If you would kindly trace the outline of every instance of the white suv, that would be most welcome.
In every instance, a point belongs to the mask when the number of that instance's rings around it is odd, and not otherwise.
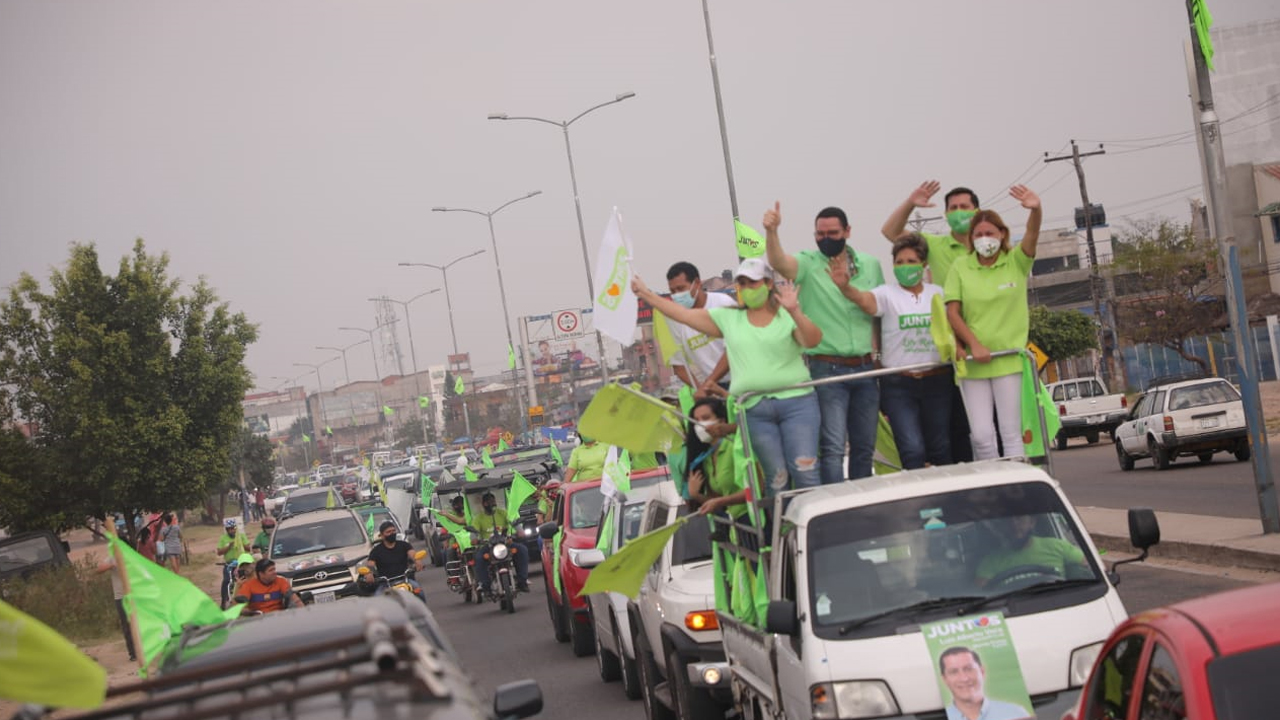
[[[1135,458],[1151,457],[1155,469],[1164,470],[1179,456],[1196,456],[1201,463],[1210,463],[1215,452],[1230,451],[1241,462],[1250,460],[1250,453],[1245,416],[1240,394],[1232,384],[1220,378],[1202,378],[1154,385],[1146,390],[1137,401],[1129,418],[1118,426],[1115,435],[1115,445],[1120,468],[1125,471],[1133,470]]]

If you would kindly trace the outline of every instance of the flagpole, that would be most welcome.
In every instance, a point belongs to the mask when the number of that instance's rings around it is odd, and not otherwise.
[[[714,48],[708,0],[702,0],[702,5],[711,73],[723,153],[732,215],[736,221],[740,216],[739,212],[728,138],[727,129],[718,70],[718,63]]]
[[[123,595],[121,602],[125,605],[129,621],[129,630],[135,650],[135,658],[138,664],[138,671],[140,676],[145,677],[146,663],[140,636],[136,607],[131,598],[131,587],[125,567],[123,554],[118,546],[121,541],[115,532],[115,517],[110,515],[110,520],[107,524],[107,532],[116,542],[109,542],[115,565],[114,569],[120,578]]]

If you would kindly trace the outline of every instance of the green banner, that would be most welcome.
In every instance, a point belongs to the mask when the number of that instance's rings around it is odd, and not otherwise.
[[[460,550],[467,550],[472,546],[470,532],[447,518],[439,511],[433,508],[429,508],[430,512],[435,513],[440,524],[452,535]]]
[[[103,705],[108,678],[105,669],[56,631],[0,600],[0,698],[52,707],[92,709]]]
[[[513,522],[518,519],[521,505],[530,497],[536,493],[536,488],[517,471],[513,473],[513,483],[507,490],[506,498],[508,519]]]
[[[764,238],[754,229],[735,218],[736,242],[738,255],[744,259],[763,256],[766,251],[766,243]]]
[[[636,452],[667,452],[683,442],[683,428],[680,415],[674,409],[656,398],[611,383],[598,391],[579,420],[579,433],[594,438],[601,442]]]
[[[1015,719],[1036,717],[1030,712],[1032,706],[1020,667],[1014,643],[1003,615],[999,612],[923,624],[919,627],[928,649],[931,663],[948,717],[982,717]]]
[[[1029,356],[1024,353],[1022,357],[1021,414],[1021,422],[1025,454],[1028,458],[1045,457],[1048,453],[1048,443],[1052,441],[1061,429],[1061,421],[1057,405],[1053,400],[1050,392],[1047,387],[1041,383]],[[1040,412],[1043,412],[1046,426],[1044,436],[1041,436]]]

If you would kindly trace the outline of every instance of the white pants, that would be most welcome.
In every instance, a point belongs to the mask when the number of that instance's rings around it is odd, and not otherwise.
[[[1021,391],[1022,375],[1018,373],[985,379],[961,379],[961,389],[969,421],[975,460],[995,459],[1000,456],[997,445],[995,424],[998,419],[1000,439],[1003,445],[1004,457],[1021,457],[1025,455],[1022,439],[1021,418]]]

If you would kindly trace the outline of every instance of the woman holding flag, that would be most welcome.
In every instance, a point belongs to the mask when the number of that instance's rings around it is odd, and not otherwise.
[[[687,473],[690,499],[697,504],[699,514],[714,514],[725,508],[734,520],[746,513],[747,492],[741,474],[736,471],[733,447],[736,426],[729,423],[725,402],[717,398],[706,398],[696,401],[690,413],[695,422],[691,427],[685,444],[689,451]]]

